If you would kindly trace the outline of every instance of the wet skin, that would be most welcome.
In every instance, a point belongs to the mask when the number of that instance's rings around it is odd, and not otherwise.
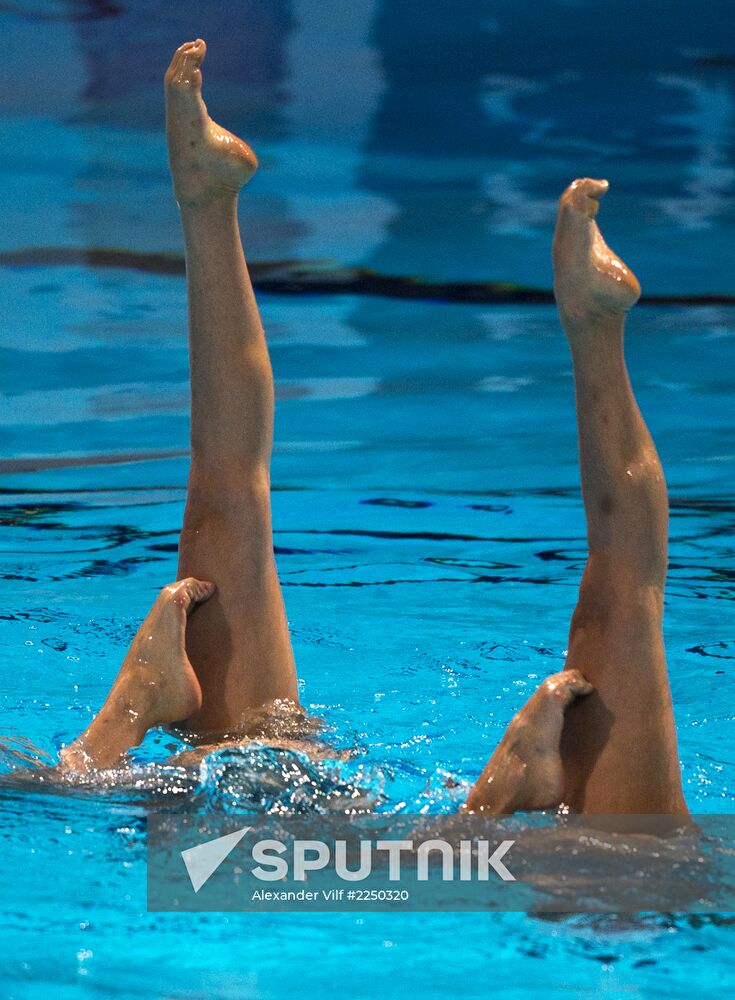
[[[245,720],[277,703],[298,707],[295,669],[273,556],[268,471],[272,438],[273,385],[265,340],[242,252],[236,214],[237,193],[257,169],[257,160],[247,144],[212,121],[201,98],[201,66],[207,47],[200,38],[179,47],[164,78],[170,167],[186,239],[192,383],[192,463],[179,563],[183,580],[164,588],[135,638],[102,710],[88,729],[62,754],[61,767],[69,773],[113,766],[155,725],[185,722],[193,733],[241,731]],[[552,808],[563,802],[587,812],[675,812],[684,810],[661,628],[667,549],[666,491],[658,456],[632,395],[622,352],[623,319],[641,293],[637,279],[603,240],[595,219],[607,181],[575,180],[561,197],[553,247],[556,298],[574,366],[580,439],[580,459],[590,553],[571,627],[566,669],[544,681],[513,720],[468,797],[465,809],[497,813]],[[630,769],[630,748],[636,751],[635,774]]]

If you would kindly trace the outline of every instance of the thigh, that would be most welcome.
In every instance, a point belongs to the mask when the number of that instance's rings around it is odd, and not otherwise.
[[[242,495],[238,503],[188,508],[179,548],[179,571],[191,576],[200,573],[217,585],[217,592],[192,618],[187,628],[186,649],[202,687],[203,705],[201,717],[194,720],[193,728],[201,732],[227,729],[236,725],[245,712],[276,699],[297,700],[296,678],[285,612],[273,554],[268,495],[253,495]]]
[[[592,813],[618,812],[651,813],[685,811],[681,787],[676,736],[662,635],[662,593],[657,587],[636,587],[623,573],[619,579],[609,576],[590,594],[588,580],[583,586],[571,626],[566,668],[577,669],[594,685],[594,693],[570,707],[566,716],[561,745],[565,774],[565,802],[575,810]]]

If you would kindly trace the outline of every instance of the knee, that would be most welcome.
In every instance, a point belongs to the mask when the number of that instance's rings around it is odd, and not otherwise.
[[[571,618],[569,634],[569,647],[584,639],[599,642],[606,633],[612,614],[612,601],[608,594],[585,592],[583,588],[580,592],[580,597]]]
[[[620,620],[637,621],[659,621],[663,614],[664,591],[662,581],[652,580],[636,566],[623,558],[590,557],[580,587],[578,602],[572,616],[570,628],[570,641],[585,639],[601,640]]]
[[[624,464],[613,487],[600,501],[608,507],[602,513],[608,516],[613,524],[617,522],[621,525],[626,537],[644,541],[648,539],[658,546],[662,541],[665,547],[668,521],[668,506],[666,485],[662,468],[655,450],[651,449]]]
[[[252,515],[258,516],[270,510],[270,477],[266,468],[243,471],[230,469],[225,471],[192,466],[189,482],[184,517],[184,530],[200,529]]]
[[[262,560],[267,553],[272,559],[272,537],[270,527],[269,493],[255,490],[244,490],[234,494],[220,494],[214,497],[192,495],[187,502],[178,544],[180,565],[189,575],[208,574],[212,575],[228,567],[244,573],[246,564],[257,559]]]

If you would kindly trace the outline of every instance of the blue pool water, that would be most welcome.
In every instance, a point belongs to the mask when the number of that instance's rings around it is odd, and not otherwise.
[[[540,5],[465,0],[453,6],[418,0],[265,0],[237,4],[37,0],[0,6],[7,82],[2,91],[2,227],[0,231],[0,571],[0,771],[10,771],[24,739],[51,757],[87,724],[109,687],[130,638],[159,587],[174,576],[187,466],[187,369],[183,278],[148,270],[135,253],[181,251],[161,132],[160,77],[174,44],[196,34],[208,39],[207,96],[211,113],[253,140],[263,166],[241,204],[244,241],[251,260],[330,274],[347,265],[425,283],[498,281],[550,288],[549,245],[556,195],[576,175],[608,176],[613,185],[603,213],[609,241],[634,265],[648,294],[688,297],[680,306],[641,305],[630,322],[628,357],[639,400],[656,438],[670,483],[672,544],[666,632],[686,794],[692,811],[735,811],[735,630],[732,619],[735,429],[734,209],[735,23],[729,3],[550,1]],[[334,745],[361,751],[353,762],[332,765],[331,780],[358,781],[384,810],[451,810],[538,679],[563,663],[566,629],[585,555],[569,359],[551,307],[341,295],[260,294],[279,395],[273,469],[275,544],[306,704],[327,721]],[[733,988],[730,918],[534,919],[519,915],[147,915],[142,800],[172,740],[155,733],[136,754],[136,787],[66,796],[0,789],[2,889],[1,1000],[98,997],[234,998],[448,996],[470,997],[716,995]],[[102,268],[67,254],[72,248],[118,250],[119,267]],[[200,790],[216,801],[223,791],[213,767]],[[317,781],[310,806],[322,807]]]

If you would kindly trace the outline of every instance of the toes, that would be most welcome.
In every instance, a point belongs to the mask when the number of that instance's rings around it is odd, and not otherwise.
[[[169,86],[191,86],[200,82],[198,70],[206,54],[206,44],[201,38],[191,42],[186,42],[177,49],[165,75],[165,83]]]
[[[185,62],[185,53],[187,46],[192,43],[187,43],[178,48],[174,54],[165,75],[165,79],[167,83],[172,83],[176,81],[180,78],[182,69]]]
[[[585,696],[591,693],[594,689],[592,684],[583,676],[579,670],[571,669],[563,672],[563,677],[570,690],[575,697]]]
[[[183,57],[187,64],[194,68],[199,68],[206,54],[206,43],[201,39],[196,39],[195,41],[187,43],[177,51],[182,51]]]
[[[211,598],[216,589],[215,583],[198,580],[194,578],[187,578],[176,582],[164,588],[164,592],[172,603],[184,610],[188,616],[195,607]]]
[[[547,695],[565,707],[577,698],[586,696],[592,692],[593,687],[578,670],[573,669],[560,672],[547,678],[542,685]]]
[[[192,44],[191,57],[197,67],[199,67],[204,59],[206,54],[206,42],[202,39],[197,39]]]
[[[573,209],[591,218],[595,217],[599,209],[599,201],[609,188],[609,182],[605,180],[600,180],[588,178],[581,178],[574,181],[563,193],[560,200],[561,207]]]

